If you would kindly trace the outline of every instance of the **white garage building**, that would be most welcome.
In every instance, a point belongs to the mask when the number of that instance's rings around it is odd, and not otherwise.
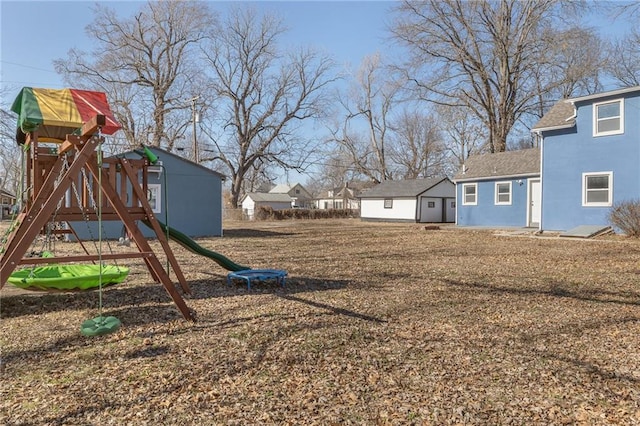
[[[384,221],[432,223],[455,222],[455,185],[447,178],[431,178],[425,179],[386,181],[381,183],[360,195],[361,203],[361,219],[367,221]]]

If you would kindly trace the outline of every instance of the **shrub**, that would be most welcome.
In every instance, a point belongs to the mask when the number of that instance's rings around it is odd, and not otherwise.
[[[255,211],[254,216],[255,220],[280,220],[303,219],[319,219],[342,218],[355,218],[359,217],[359,210],[345,209],[292,209],[274,210],[268,206],[261,206]]]
[[[612,208],[609,214],[609,221],[615,228],[619,229],[628,236],[635,237],[640,237],[640,200],[630,200],[615,204]]]
[[[272,207],[268,206],[260,206],[254,213],[254,218],[257,220],[269,220],[274,219],[274,214],[275,212]]]

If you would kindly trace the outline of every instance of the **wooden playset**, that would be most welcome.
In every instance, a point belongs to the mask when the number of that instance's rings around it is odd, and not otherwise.
[[[114,118],[104,93],[69,89],[58,90],[23,88],[11,109],[19,115],[17,139],[24,152],[24,171],[25,189],[22,204],[11,231],[5,239],[0,256],[0,289],[20,265],[35,265],[92,262],[142,258],[154,280],[162,284],[186,320],[194,320],[193,314],[186,304],[178,289],[138,226],[138,221],[148,224],[153,230],[183,292],[190,293],[188,284],[147,199],[147,168],[150,164],[148,159],[102,158],[101,147],[105,139],[103,135],[115,133],[120,127]],[[93,254],[83,245],[84,254],[71,256],[25,257],[35,239],[46,234],[70,234],[82,244],[74,230],[73,224],[100,220],[119,220],[124,224],[133,245],[127,252]],[[55,229],[48,225],[53,222],[66,224]]]

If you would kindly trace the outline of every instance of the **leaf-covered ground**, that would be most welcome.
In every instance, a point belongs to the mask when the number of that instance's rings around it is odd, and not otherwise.
[[[289,276],[283,289],[272,283],[260,283],[249,290],[241,283],[226,285],[226,272],[211,261],[172,244],[193,292],[185,299],[199,321],[185,322],[161,285],[155,284],[140,261],[128,261],[132,271],[126,283],[103,290],[103,314],[117,316],[124,323],[117,333],[90,339],[79,334],[80,323],[97,315],[98,292],[25,294],[8,285],[1,290],[1,367],[0,423],[10,425],[253,425],[257,424],[324,425],[441,425],[445,424],[546,425],[640,425],[640,241],[613,236],[582,240],[445,227],[431,231],[417,224],[382,224],[347,220],[225,223],[226,237],[197,240],[200,244],[254,268],[287,269]],[[76,244],[57,243],[57,254],[78,249]]]

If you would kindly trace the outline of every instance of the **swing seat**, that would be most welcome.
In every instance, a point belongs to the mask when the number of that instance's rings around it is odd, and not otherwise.
[[[32,268],[27,268],[16,271],[11,275],[7,281],[15,286],[26,290],[41,291],[78,291],[94,289],[99,287],[102,280],[102,286],[106,286],[121,283],[128,276],[129,268],[120,266],[107,265],[102,267],[102,272],[99,265],[88,264],[86,265],[51,265]]]

